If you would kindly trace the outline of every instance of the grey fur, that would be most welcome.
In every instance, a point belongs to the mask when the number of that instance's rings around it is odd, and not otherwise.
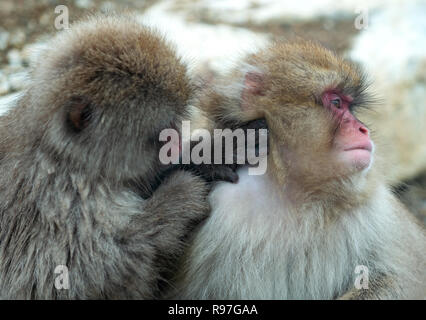
[[[52,40],[33,71],[31,85],[14,109],[0,119],[0,297],[8,299],[40,299],[155,298],[160,296],[162,286],[184,250],[188,233],[209,213],[206,198],[208,190],[204,180],[188,172],[178,171],[173,173],[153,193],[150,187],[156,180],[160,171],[158,156],[158,133],[190,115],[187,106],[192,95],[192,89],[184,66],[167,43],[156,33],[141,26],[130,17],[111,17],[93,17],[60,34]],[[69,268],[70,289],[55,289],[55,267],[63,264]]]

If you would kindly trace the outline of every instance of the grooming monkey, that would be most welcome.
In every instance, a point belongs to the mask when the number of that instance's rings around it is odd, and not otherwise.
[[[208,188],[204,180],[191,173],[180,170],[170,173],[154,192],[153,188],[163,169],[158,157],[161,145],[158,138],[161,130],[167,128],[178,128],[181,121],[191,116],[190,104],[194,91],[184,65],[161,36],[137,23],[132,17],[91,17],[51,40],[31,75],[31,84],[15,107],[0,119],[0,297],[8,299],[103,298],[157,298],[184,249],[189,232],[207,216],[209,208],[206,199]],[[67,266],[69,279],[66,274],[54,274],[56,267]],[[55,280],[62,275],[62,285],[68,280],[68,288],[57,288]]]
[[[395,198],[387,186],[385,162],[379,158],[367,127],[355,117],[356,109],[370,104],[365,78],[357,67],[324,48],[311,42],[297,41],[276,43],[247,59],[208,95],[201,106],[219,123],[235,123],[264,118],[269,128],[269,151],[267,172],[263,175],[248,175],[247,166],[238,170],[239,180],[237,184],[218,183],[209,195],[212,214],[196,233],[186,256],[181,274],[177,277],[175,297],[194,299],[365,299],[424,298],[426,290],[426,236],[424,230]]]

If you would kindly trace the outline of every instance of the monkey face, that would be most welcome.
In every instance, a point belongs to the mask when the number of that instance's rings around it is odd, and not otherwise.
[[[349,96],[346,96],[337,91],[325,91],[322,97],[323,105],[333,116],[333,120],[337,126],[333,140],[332,149],[335,154],[337,163],[351,171],[356,171],[368,168],[372,162],[373,144],[369,134],[369,130],[349,111],[349,106],[353,99]]]
[[[339,58],[323,47],[309,43],[279,44],[252,58],[251,62],[258,71],[246,72],[241,106],[247,113],[253,110],[262,112],[270,130],[270,145],[273,150],[270,154],[272,165],[289,174],[311,179],[316,178],[315,183],[331,179],[351,176],[368,170],[372,163],[374,149],[369,130],[354,115],[354,109],[368,104],[369,99],[365,92],[366,88],[364,77],[356,66]]]

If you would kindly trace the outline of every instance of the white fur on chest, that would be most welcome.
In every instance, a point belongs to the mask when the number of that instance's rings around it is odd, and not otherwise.
[[[248,299],[329,299],[341,294],[349,285],[353,285],[356,266],[368,264],[366,259],[371,242],[378,240],[370,238],[381,230],[381,220],[374,218],[373,211],[381,208],[375,208],[360,215],[355,212],[349,213],[334,223],[325,223],[324,213],[314,208],[305,213],[306,217],[295,217],[295,214],[273,187],[267,175],[259,176],[248,176],[246,167],[239,171],[240,180],[238,184],[220,183],[213,190],[210,196],[212,215],[197,234],[188,260],[186,286],[183,291],[186,298]]]
[[[232,210],[233,214],[227,218],[232,219],[232,218],[253,221],[260,219],[262,220],[278,216],[282,216],[286,210],[286,205],[279,197],[276,190],[272,186],[267,175],[249,175],[247,168],[243,168],[238,171],[239,179],[238,184],[220,183],[215,187],[210,195],[210,202],[214,207],[215,215],[226,214],[227,211]]]

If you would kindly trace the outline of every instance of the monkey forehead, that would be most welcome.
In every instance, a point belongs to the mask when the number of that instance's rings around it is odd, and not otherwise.
[[[299,96],[305,95],[308,97],[316,96],[318,98],[326,89],[335,88],[340,90],[348,96],[356,96],[360,94],[365,86],[365,76],[359,67],[353,63],[343,59],[330,50],[314,42],[301,40],[290,42],[277,42],[253,57],[253,63],[264,68],[267,75],[265,80],[270,83],[269,87],[273,90],[277,90],[281,92],[285,91],[288,95],[281,94],[282,97],[286,97],[296,94]]]
[[[87,90],[91,83],[95,83],[97,88],[100,81],[105,81],[113,94],[115,86],[137,91],[141,89],[154,88],[161,89],[163,95],[173,93],[173,100],[186,101],[192,94],[192,89],[186,67],[176,54],[174,48],[157,31],[143,26],[132,16],[100,16],[90,18],[72,26],[71,29],[62,31],[46,46],[50,49],[40,55],[40,59],[36,67],[41,80],[51,81],[52,78],[62,79],[66,77],[69,81],[68,86],[74,83],[80,84]],[[74,78],[78,80],[73,82]]]

